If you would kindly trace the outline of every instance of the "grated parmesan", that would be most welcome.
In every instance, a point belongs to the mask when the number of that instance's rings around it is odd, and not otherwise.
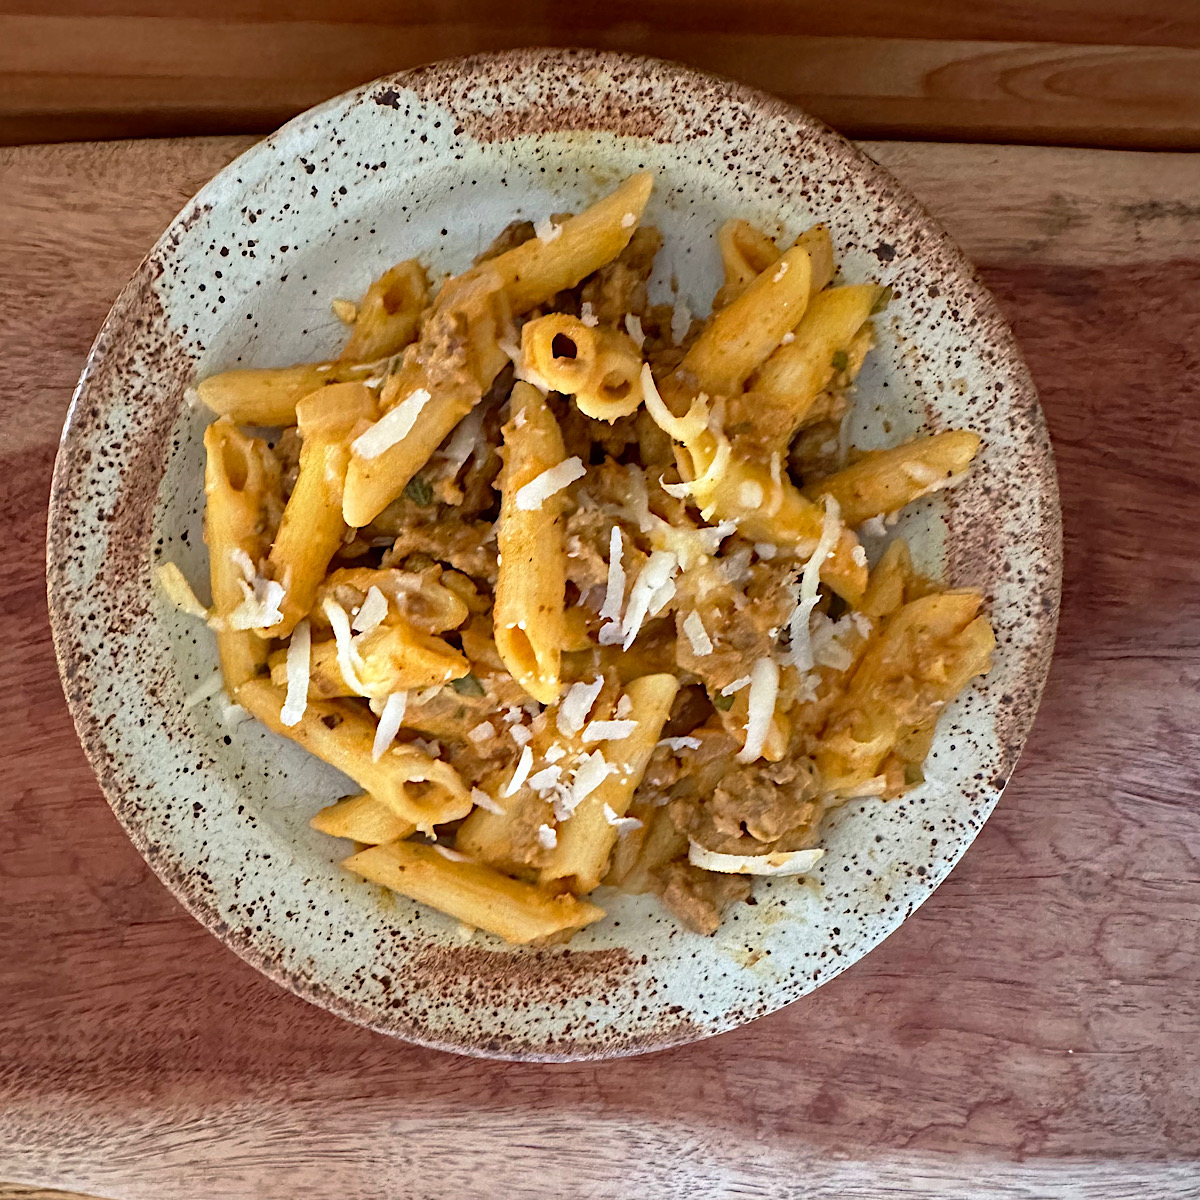
[[[547,824],[543,824],[538,827],[537,834],[537,838],[540,846],[546,850],[554,849],[557,845],[558,840],[557,831]]]
[[[621,629],[623,637],[622,648],[628,650],[638,635],[656,597],[678,569],[678,561],[675,555],[669,551],[655,550],[643,566],[631,589],[629,599]]]
[[[372,759],[377,762],[392,744],[402,724],[407,704],[407,692],[401,691],[389,695],[380,715],[372,748]]]
[[[619,699],[615,707],[614,714],[617,719],[624,719],[628,717],[633,710],[633,703],[631,697],[624,693]]]
[[[855,565],[862,567],[867,566],[868,560],[865,548],[860,544],[856,544],[852,551],[851,558]]]
[[[682,629],[690,644],[693,652],[698,658],[710,655],[713,651],[713,644],[704,626],[702,618],[698,612],[693,611],[683,620]]]
[[[532,738],[532,732],[529,728],[522,724],[514,724],[510,727],[509,732],[514,742],[519,746],[527,746]]]
[[[637,216],[632,212],[626,212],[621,219],[621,228],[632,228],[637,222]]]
[[[584,301],[581,306],[581,313],[580,318],[581,322],[585,327],[592,328],[596,327],[600,321],[595,313],[593,304],[588,301]]]
[[[774,714],[779,682],[779,667],[773,658],[761,658],[753,665],[749,690],[745,746],[737,756],[738,762],[747,763],[756,761],[761,755]]]
[[[485,721],[471,729],[467,734],[467,739],[478,745],[496,736],[496,731],[494,725],[490,722]]]
[[[657,744],[666,747],[674,753],[684,749],[701,749],[702,743],[700,739],[692,736],[664,737]]]
[[[778,283],[783,279],[787,272],[790,264],[786,259],[780,262],[778,269],[772,277],[772,282]]]
[[[572,797],[573,807],[577,807],[579,803],[596,790],[609,775],[615,772],[617,768],[607,762],[601,751],[597,750],[582,758],[573,775]]]
[[[606,823],[616,829],[619,837],[624,837],[642,827],[642,822],[637,818],[618,815],[609,804],[605,803],[603,807],[603,813]]]
[[[338,667],[345,683],[358,695],[363,696],[369,695],[358,675],[357,669],[363,663],[354,646],[348,617],[344,609],[331,597],[326,597],[322,606],[322,610],[330,624],[334,634]]]
[[[228,623],[231,628],[236,630],[269,629],[284,619],[279,606],[286,592],[281,584],[256,576],[253,583],[238,581],[243,593],[243,601],[229,614]]]
[[[817,544],[802,572],[799,600],[789,619],[790,660],[800,673],[811,670],[813,663],[809,626],[810,617],[817,602],[821,568],[833,552],[841,533],[839,506],[832,496],[826,496],[822,531]]]
[[[527,744],[523,749],[517,765],[509,782],[505,787],[502,794],[506,797],[511,797],[522,787],[529,775],[533,764],[533,751]]]
[[[625,314],[624,323],[627,333],[639,351],[643,349],[645,341],[645,335],[642,326],[640,317],[634,314]]]
[[[734,680],[721,689],[721,695],[728,696],[735,694],[747,686],[751,683],[751,676],[747,675]]]
[[[874,537],[882,538],[887,536],[887,529],[885,525],[883,515],[879,514],[870,518],[862,523],[859,528],[859,533]]]
[[[436,842],[432,843],[432,849],[447,859],[454,862],[469,862],[470,860],[465,854]]]
[[[175,562],[164,562],[155,570],[155,578],[168,600],[181,612],[205,620],[209,618],[209,611],[197,598],[190,584]]]
[[[637,720],[597,720],[589,723],[582,732],[582,741],[586,744],[602,741],[615,741],[627,739],[636,729],[638,724]]]
[[[750,509],[756,509],[762,505],[765,497],[763,486],[756,481],[746,480],[739,485],[738,499],[741,506]]]
[[[303,619],[296,625],[290,640],[286,657],[287,688],[285,702],[281,708],[280,720],[283,725],[292,727],[298,724],[306,710],[310,675],[311,627],[308,619]]]
[[[473,804],[482,809],[495,815],[503,816],[505,811],[489,794],[477,787],[473,787],[470,794]]]
[[[356,438],[351,445],[352,453],[365,460],[373,460],[407,437],[424,407],[431,398],[429,391],[423,388],[418,388]]]
[[[562,234],[562,226],[555,223],[549,216],[535,223],[535,234],[539,241],[545,244],[553,241]]]
[[[702,869],[719,873],[765,876],[780,876],[804,874],[813,869],[825,854],[823,848],[753,855],[725,854],[709,850],[690,838],[688,859],[691,864]]]
[[[515,497],[517,509],[524,511],[537,511],[542,509],[544,501],[586,475],[586,469],[578,456],[574,456],[545,470],[528,483],[517,490]]]
[[[485,406],[477,404],[457,425],[443,453],[450,476],[454,478],[478,448],[482,437],[482,426]]]
[[[567,737],[574,737],[582,730],[593,705],[604,685],[603,677],[598,677],[590,683],[577,682],[571,685],[560,704],[556,722],[559,732]]]
[[[388,598],[373,584],[368,590],[363,603],[354,618],[351,627],[353,631],[360,633],[366,633],[375,629],[385,618],[388,612]]]
[[[556,765],[551,765],[532,775],[528,780],[528,785],[540,794],[546,792],[555,787],[561,782],[562,768]]]
[[[781,340],[781,345],[791,345],[795,340],[795,333],[792,331],[788,331],[783,336]]]
[[[544,758],[548,763],[554,763],[559,761],[565,756],[566,752],[562,746],[556,744],[551,746],[545,751]]]

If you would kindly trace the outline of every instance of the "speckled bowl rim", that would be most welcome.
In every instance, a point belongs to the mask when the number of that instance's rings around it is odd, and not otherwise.
[[[654,58],[604,51],[530,48],[445,60],[385,76],[338,95],[305,112],[234,159],[214,179],[236,172],[241,164],[272,149],[292,127],[385,87],[408,88],[441,76],[476,72],[613,69],[639,70],[674,87],[691,91],[718,88],[725,99],[741,104],[758,119],[785,118],[822,145],[836,162],[868,179],[883,204],[900,210],[934,240],[941,263],[975,308],[981,331],[1004,355],[1006,380],[1013,389],[1009,402],[1030,408],[1036,420],[1028,441],[1038,473],[1047,514],[1037,533],[1048,562],[1042,591],[1053,600],[1037,615],[1030,676],[1023,681],[1026,704],[1021,714],[1011,714],[996,741],[1008,775],[996,791],[997,801],[1028,737],[1047,678],[1056,634],[1062,570],[1061,517],[1052,450],[1032,380],[1011,330],[977,272],[939,224],[891,174],[854,145],[805,112],[779,98],[711,73]],[[112,350],[112,316],[134,300],[139,288],[154,277],[155,257],[195,208],[198,196],[189,200],[148,253],[118,297],[91,348],[68,409],[53,473],[47,528],[47,587],[51,629],[64,693],[81,742],[109,804],[133,844],[183,907],[243,960],[283,988],[349,1021],[427,1048],[489,1059],[553,1062],[626,1057],[703,1040],[779,1010],[813,990],[807,988],[747,1016],[741,1012],[705,1027],[678,1027],[651,1035],[564,1053],[511,1044],[499,1048],[431,1035],[407,1019],[385,1020],[322,983],[288,971],[258,945],[249,930],[230,927],[184,869],[148,839],[134,807],[107,765],[105,745],[90,714],[86,692],[75,684],[80,665],[71,658],[64,603],[65,578],[60,566],[64,540],[63,520],[70,508],[66,481],[80,426],[80,405],[101,359]],[[820,981],[822,985],[882,943],[937,889],[938,879],[864,952]],[[954,858],[956,864],[979,833],[975,829]],[[591,126],[602,131],[618,123],[616,119]]]

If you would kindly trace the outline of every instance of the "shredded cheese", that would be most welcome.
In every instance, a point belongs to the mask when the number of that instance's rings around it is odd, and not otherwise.
[[[228,623],[233,630],[245,630],[269,628],[284,620],[280,605],[285,595],[284,587],[277,582],[264,579],[256,576],[253,585],[244,581],[238,581],[243,593],[243,601],[229,614]]]
[[[632,645],[649,613],[656,595],[669,581],[678,568],[678,561],[675,555],[668,551],[654,550],[641,570],[632,587],[622,626],[623,649],[628,650]]]
[[[515,497],[517,509],[524,511],[541,511],[544,501],[586,475],[586,469],[578,456],[574,456],[545,470],[532,480],[517,490]]]
[[[366,633],[372,631],[386,618],[388,611],[388,598],[373,584],[368,590],[363,602],[352,622],[352,630],[358,633]]]
[[[517,765],[509,782],[505,787],[502,794],[506,797],[511,797],[522,787],[529,775],[533,764],[533,752],[530,746],[526,745],[523,749]]]
[[[645,341],[645,336],[640,317],[634,314],[625,314],[624,323],[627,333],[639,351],[643,349]]]
[[[548,824],[543,824],[538,827],[537,834],[537,838],[540,846],[546,850],[554,849],[557,845],[558,838],[556,830]]]
[[[443,452],[450,478],[454,478],[478,447],[482,437],[482,426],[485,406],[477,404],[457,425]]]
[[[513,724],[509,730],[510,734],[514,742],[519,746],[526,746],[532,739],[532,731],[526,726],[522,724]]]
[[[504,816],[505,810],[489,794],[477,787],[473,787],[470,794],[473,804],[482,809],[495,815]]]
[[[660,396],[649,365],[644,363],[641,376],[644,403],[647,411],[658,426],[676,441],[686,444],[696,439],[707,428],[708,416],[707,397],[702,393],[693,401],[687,414],[681,418],[674,417]]]
[[[372,759],[377,762],[392,744],[402,724],[407,704],[407,692],[401,691],[388,695],[380,715],[372,748]]]
[[[527,782],[533,789],[541,794],[553,789],[559,784],[562,774],[562,768],[556,765],[550,765],[531,775]]]
[[[814,666],[809,628],[810,617],[817,602],[821,568],[834,551],[841,533],[840,508],[832,496],[826,496],[822,531],[817,544],[802,572],[799,599],[789,619],[790,661],[802,673],[809,671]]]
[[[175,562],[164,562],[155,570],[155,578],[168,600],[181,612],[205,620],[210,616],[209,611],[197,598],[190,584]]]
[[[572,799],[572,807],[577,807],[579,803],[596,790],[604,780],[618,769],[605,759],[601,751],[597,750],[581,759],[573,774]]]
[[[492,723],[485,721],[472,728],[466,735],[469,740],[478,745],[496,736],[496,729]]]
[[[747,686],[751,683],[751,675],[746,675],[734,680],[729,684],[721,688],[720,692],[722,696],[729,696],[735,694]]]
[[[331,597],[326,597],[322,605],[322,609],[333,631],[336,645],[336,658],[340,672],[346,684],[358,695],[365,696],[369,694],[358,675],[358,669],[362,661],[354,645],[348,617],[344,609]]]
[[[311,629],[309,620],[305,619],[298,622],[291,636],[286,657],[287,685],[285,704],[281,707],[280,720],[285,726],[292,727],[298,724],[306,711],[310,672]]]
[[[823,849],[814,849],[753,855],[724,854],[709,850],[689,838],[689,863],[702,869],[720,873],[765,876],[780,876],[805,874],[813,869],[825,854]]]
[[[783,279],[787,272],[790,264],[785,260],[781,261],[777,270],[772,278],[772,282],[778,283]]]
[[[779,684],[779,667],[773,658],[765,657],[756,661],[751,671],[748,702],[748,715],[745,744],[737,759],[741,763],[755,762],[761,755],[774,714]]]
[[[379,456],[404,439],[411,431],[422,410],[431,398],[429,391],[423,388],[418,388],[356,438],[351,445],[352,453],[364,460],[371,460]]]
[[[431,844],[433,849],[442,856],[447,859],[454,862],[467,862],[471,860],[468,857],[460,852],[436,842]]]
[[[682,629],[690,644],[693,653],[698,657],[709,656],[713,651],[713,644],[698,612],[693,611],[683,620]]]
[[[632,212],[628,212],[623,215],[620,223],[622,228],[632,228],[637,222],[637,216]]]
[[[580,320],[585,327],[592,328],[596,327],[599,323],[599,319],[595,312],[594,307],[590,301],[584,301],[581,306],[581,311]]]
[[[865,548],[860,544],[856,544],[852,550],[851,557],[855,565],[862,567],[867,566],[868,560]]]
[[[554,222],[551,217],[547,217],[535,223],[535,236],[544,244],[552,242],[561,235],[562,226]]]
[[[615,741],[627,739],[636,729],[638,724],[637,720],[596,720],[589,723],[582,732],[582,741],[586,744],[602,741]]]
[[[602,810],[606,823],[616,829],[619,837],[624,837],[642,827],[642,822],[637,818],[618,815],[609,804],[605,803]]]
[[[590,683],[577,682],[571,685],[559,706],[556,723],[559,732],[567,737],[574,737],[582,730],[593,705],[604,685],[603,677],[597,677]]]
[[[621,528],[615,524],[611,528],[607,583],[605,599],[599,612],[601,618],[611,621],[619,621],[624,598],[625,574],[622,561],[623,548]]]
[[[701,739],[692,736],[665,737],[659,741],[658,745],[666,747],[674,753],[684,749],[699,749],[702,745]]]

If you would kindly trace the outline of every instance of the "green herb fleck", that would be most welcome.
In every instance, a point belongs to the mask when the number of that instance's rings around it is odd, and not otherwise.
[[[876,315],[884,311],[894,296],[894,290],[892,286],[888,285],[878,289],[877,297],[870,311],[871,315]]]
[[[422,506],[428,506],[434,503],[434,494],[431,486],[426,480],[419,476],[415,476],[406,486],[404,490],[405,497],[415,503]]]
[[[719,692],[710,696],[711,701],[716,709],[723,711],[728,711],[732,708],[734,701],[734,694],[726,695]]]
[[[474,674],[469,673],[464,676],[451,681],[451,685],[458,694],[476,697],[483,697],[486,693],[484,687]]]
[[[832,363],[833,369],[837,372],[845,372],[849,366],[849,354],[844,350],[839,350],[834,352],[832,359]]]

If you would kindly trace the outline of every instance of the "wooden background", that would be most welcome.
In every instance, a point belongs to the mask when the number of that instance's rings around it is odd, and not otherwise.
[[[592,0],[505,2],[501,0],[135,0],[0,0],[0,143],[99,138],[268,131],[308,106],[381,74],[442,57],[528,45],[579,45],[654,54],[720,72],[789,97],[849,136],[1200,150],[1200,6],[1193,0]]]
[[[868,147],[944,219],[1008,311],[1039,386],[1058,456],[1065,512],[1066,582],[1059,646],[1041,714],[1007,795],[964,860],[929,902],[875,953],[812,996],[751,1026],[691,1047],[615,1063],[550,1066],[486,1063],[408,1047],[344,1023],[275,988],[205,933],[156,881],[111,817],[75,740],[56,677],[42,593],[45,504],[59,427],[85,352],[118,289],[184,199],[248,141],[227,138],[0,149],[0,645],[0,1118],[0,1177],[130,1200],[292,1200],[296,1197],[461,1199],[737,1197],[1172,1200],[1200,1197],[1200,298],[1200,160],[1196,156],[1012,147],[875,144]]]

